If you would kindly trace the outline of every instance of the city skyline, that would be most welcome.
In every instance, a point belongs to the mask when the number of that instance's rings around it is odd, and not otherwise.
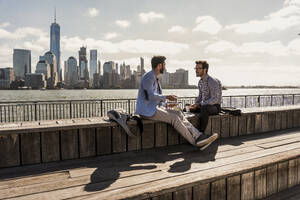
[[[61,27],[61,49],[62,56],[60,66],[71,56],[77,57],[78,49],[84,44],[89,50],[96,49],[101,53],[99,57],[102,63],[111,60],[117,63],[125,63],[134,67],[138,65],[142,56],[145,60],[145,71],[150,70],[150,60],[153,55],[161,54],[167,56],[167,70],[173,72],[180,67],[189,70],[189,84],[196,85],[198,80],[195,76],[194,69],[194,60],[205,59],[210,63],[209,73],[218,78],[226,85],[289,85],[300,86],[299,73],[300,40],[298,37],[300,21],[300,0],[272,1],[268,0],[263,2],[257,0],[240,2],[233,0],[221,3],[215,0],[208,2],[189,1],[189,3],[182,1],[177,1],[175,6],[168,0],[163,2],[153,1],[131,1],[137,6],[133,8],[120,1],[93,1],[83,4],[78,1],[72,1],[72,8],[67,12],[63,12],[71,2],[49,1],[45,4],[38,1],[32,0],[27,3],[22,2],[1,0],[0,5],[1,16],[0,29],[0,68],[12,67],[12,52],[14,48],[23,48],[31,50],[32,64],[32,71],[35,70],[39,55],[43,55],[49,48],[49,26],[53,21],[53,14],[54,6],[57,6],[57,22]],[[234,3],[236,10],[230,9]],[[183,11],[179,8],[187,8]],[[18,7],[14,6],[18,2]]]

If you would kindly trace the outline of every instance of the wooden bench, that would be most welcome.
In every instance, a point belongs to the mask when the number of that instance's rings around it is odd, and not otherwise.
[[[136,151],[99,157],[71,160],[18,167],[7,168],[0,170],[0,198],[11,199],[103,199],[107,200],[111,199],[188,200],[196,199],[201,200],[222,200],[261,199],[300,184],[300,129],[291,129],[261,134],[240,136],[220,139],[203,152],[198,150],[190,145],[184,144],[156,149],[149,149],[142,151]]]
[[[130,138],[125,133],[116,123],[107,121],[102,118],[89,118],[85,119],[75,119],[16,123],[0,124],[0,168],[16,166],[20,166],[57,161],[107,155],[116,153],[139,150],[182,144],[187,142],[170,125],[163,123],[148,120],[144,120],[144,133],[139,138]],[[238,117],[227,115],[218,115],[210,117],[208,126],[205,132],[208,134],[215,132],[219,133],[221,138],[280,130],[284,130],[290,128],[300,127],[300,106],[278,107],[250,108],[243,109],[243,115]],[[198,122],[198,115],[192,115],[189,119],[196,127]],[[137,129],[135,122],[130,122],[129,125],[132,129]]]

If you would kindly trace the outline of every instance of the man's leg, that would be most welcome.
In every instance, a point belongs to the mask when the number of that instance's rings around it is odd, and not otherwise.
[[[199,131],[204,133],[205,130],[207,126],[208,122],[209,115],[215,115],[219,113],[220,111],[218,107],[214,105],[205,105],[200,107],[200,126]]]
[[[164,108],[165,107],[158,107],[156,113],[151,117],[145,117],[153,120],[165,122],[171,124],[187,141],[193,145],[195,145],[195,138],[191,132],[189,130],[185,124],[187,124],[188,123],[184,120],[184,116],[180,114],[173,110]],[[197,133],[194,135],[200,135],[199,131],[196,128]]]

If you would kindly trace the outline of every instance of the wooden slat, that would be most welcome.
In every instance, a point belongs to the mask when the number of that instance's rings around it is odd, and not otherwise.
[[[288,167],[288,187],[290,188],[296,185],[297,185],[297,159],[292,159],[294,160],[289,160]]]
[[[293,121],[294,113],[294,111],[292,110],[288,111],[287,110],[288,115],[287,119],[288,117],[287,124],[287,128],[293,128],[293,123],[294,119]]]
[[[208,184],[201,184],[194,186],[193,187],[193,200],[206,200],[210,199],[210,183],[206,183]]]
[[[229,116],[222,116],[221,119],[221,136],[222,138],[226,138],[230,136],[230,120]]]
[[[262,132],[268,132],[269,130],[269,125],[268,116],[269,118],[268,113],[264,113],[263,115],[262,113]]]
[[[80,158],[87,157],[91,157],[96,155],[96,143],[95,132],[95,128],[89,128],[85,129],[79,129],[79,144]]]
[[[13,134],[11,135],[6,135],[0,136],[0,168],[3,167],[7,167],[20,165],[20,161],[19,144],[19,138],[17,134]]]
[[[208,123],[206,128],[204,132],[205,134],[210,135],[212,134],[212,119],[211,118],[213,117],[209,116]]]
[[[74,130],[65,130],[61,132],[61,152],[62,160],[72,159],[79,158],[79,150],[78,130],[76,129]]]
[[[237,136],[238,134],[238,130],[239,132],[238,127],[238,117],[236,116],[230,116],[230,122],[231,120],[230,125],[230,136]]]
[[[293,114],[294,112],[293,119],[293,128],[295,128],[299,127],[298,121],[299,122],[300,117],[299,113],[300,114],[299,110],[294,110]]]
[[[277,193],[278,184],[276,183],[278,183],[277,178],[277,164],[269,166],[267,168],[267,196],[269,196],[273,194]]]
[[[240,175],[236,175],[238,176],[235,176],[227,178],[227,200],[240,200],[241,196],[241,190],[240,185],[241,187],[241,182],[240,178],[241,179]]]
[[[222,179],[211,183],[211,200],[226,200],[226,183],[225,179]]]
[[[128,137],[128,142],[127,147],[128,145],[128,151],[139,150],[143,149],[142,148],[141,146],[142,142],[142,137],[140,133],[137,125],[128,125],[128,126],[132,133],[136,135],[138,137],[129,137],[128,135],[127,139]]]
[[[212,123],[211,121],[212,125],[212,133],[216,133],[220,134],[221,127],[221,123],[220,116],[218,115],[214,116],[211,117]]]
[[[298,158],[297,161],[297,175],[298,177],[297,184],[300,184],[300,158]]]
[[[250,200],[254,199],[254,172],[250,172],[248,173],[242,174],[241,179],[241,200]]]
[[[168,194],[163,194],[152,198],[152,200],[172,200],[172,193],[166,193]]]
[[[154,123],[150,123],[152,124],[144,124],[144,132],[142,134],[142,148],[145,149],[153,148],[154,146],[155,141],[154,138]]]
[[[260,114],[256,114],[255,119],[255,133],[259,133],[262,132],[262,115]]]
[[[167,146],[167,124],[165,123],[160,122],[156,122],[155,125],[155,146],[158,147]]]
[[[179,144],[179,133],[169,124],[167,125],[168,139],[168,145],[174,145]]]
[[[255,199],[261,199],[266,197],[267,191],[266,180],[267,182],[266,177],[266,173],[267,175],[266,169],[262,169],[260,170],[256,170],[255,173]]]
[[[55,132],[42,132],[41,134],[42,152],[42,162],[49,162],[56,161],[60,160],[60,153],[59,136],[59,132],[57,131]]]
[[[182,190],[176,191],[173,193],[173,200],[192,200],[192,187]]]
[[[97,155],[101,155],[110,154],[112,150],[112,142],[111,127],[101,127],[103,128],[98,128],[96,129],[97,147]]]
[[[241,115],[243,116],[239,116],[239,124],[238,128],[239,126],[239,131],[238,135],[245,135],[247,131],[247,119],[246,115]]]
[[[29,133],[21,134],[21,149],[22,165],[35,164],[40,163],[41,161],[41,145],[40,140],[41,142],[40,133],[36,132],[38,133]]]
[[[255,130],[255,115],[251,114],[249,115],[247,115],[247,134],[253,134]]]
[[[269,126],[268,124],[269,130],[270,131],[274,131],[275,130],[276,116],[275,112],[270,112],[268,115],[268,120]]]
[[[127,150],[126,143],[127,139],[126,138],[127,135],[126,134],[120,126],[115,126],[117,127],[112,127],[112,145],[113,153],[125,152]]]
[[[286,129],[287,127],[287,112],[285,111],[284,110],[281,114],[281,129]]]
[[[278,191],[280,191],[284,190],[288,188],[288,162],[283,162],[278,164]]]
[[[280,130],[281,128],[281,113],[283,112],[276,112],[275,126],[275,130]]]

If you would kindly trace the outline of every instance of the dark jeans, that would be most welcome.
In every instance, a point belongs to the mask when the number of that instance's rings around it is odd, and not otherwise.
[[[208,117],[211,115],[216,115],[220,113],[221,112],[221,108],[219,104],[214,104],[216,105],[207,105],[201,106],[195,111],[194,112],[200,113],[200,122],[199,131],[204,132],[205,128],[206,129],[208,122]]]

